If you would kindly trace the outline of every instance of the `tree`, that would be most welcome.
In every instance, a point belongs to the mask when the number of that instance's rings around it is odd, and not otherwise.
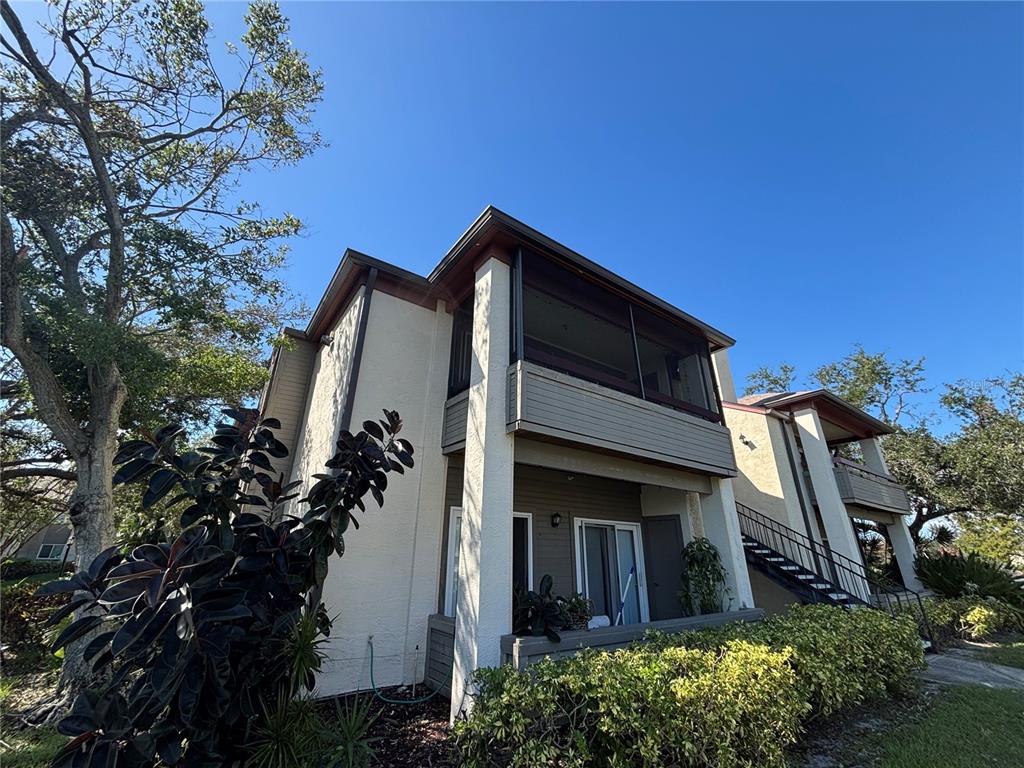
[[[786,363],[782,363],[775,369],[765,366],[756,370],[748,376],[744,395],[790,392],[793,388],[796,371],[795,367]]]
[[[49,583],[39,590],[40,595],[76,592],[75,600],[48,620],[55,625],[78,605],[92,608],[64,629],[54,642],[55,649],[96,631],[84,654],[90,665],[110,671],[104,683],[79,695],[57,730],[72,738],[54,760],[54,766],[235,766],[250,765],[257,734],[273,721],[291,724],[295,695],[312,689],[324,655],[318,646],[329,636],[332,622],[319,598],[331,558],[345,554],[344,535],[370,495],[382,508],[390,472],[401,474],[414,465],[412,445],[397,436],[403,423],[396,412],[384,410],[384,420],[364,422],[361,433],[340,432],[335,453],[300,504],[305,510],[301,518],[281,513],[300,481],[288,483],[271,475],[271,458],[284,458],[289,452],[273,433],[281,424],[274,418],[249,426],[241,413],[227,411],[234,424],[220,423],[209,443],[195,452],[177,447],[183,430],[178,424],[159,430],[151,440],[127,441],[116,456],[118,482],[142,485],[141,507],[150,508],[166,500],[180,514],[181,533],[171,540],[142,545],[126,553],[111,547],[69,580]],[[293,756],[288,765],[315,764]]]
[[[953,515],[964,528],[966,522],[1003,515],[1024,521],[1024,477],[1019,469],[1024,463],[1024,376],[1019,374],[978,383],[962,382],[946,385],[938,404],[958,426],[950,435],[935,434],[934,421],[918,413],[924,397],[932,391],[926,384],[924,359],[893,359],[884,353],[869,353],[858,344],[850,355],[812,371],[807,387],[824,387],[893,426],[895,432],[882,440],[890,472],[907,488],[914,515],[909,527],[916,541],[921,542],[926,526]],[[750,386],[757,387],[771,380],[772,368],[761,368],[749,379]],[[780,370],[792,381],[796,371],[789,365]]]
[[[319,135],[309,127],[312,111],[322,92],[321,76],[288,41],[288,23],[274,4],[259,1],[249,6],[240,42],[215,55],[211,48],[211,31],[199,0],[137,4],[123,0],[68,0],[54,7],[36,42],[7,1],[2,0],[3,109],[1,130],[3,187],[0,247],[1,341],[20,364],[35,413],[65,454],[72,487],[69,508],[79,566],[87,565],[113,541],[112,465],[120,430],[153,431],[156,412],[183,421],[205,418],[213,402],[243,397],[262,381],[263,348],[287,297],[275,275],[284,255],[279,239],[297,233],[301,224],[291,215],[272,217],[237,197],[238,176],[255,164],[271,167],[298,162],[320,145]],[[65,659],[63,683],[74,683],[84,672],[72,652]]]

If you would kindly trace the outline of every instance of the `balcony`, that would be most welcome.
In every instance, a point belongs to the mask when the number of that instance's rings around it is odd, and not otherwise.
[[[883,512],[899,514],[909,514],[911,509],[908,495],[903,487],[894,478],[873,472],[863,465],[838,457],[833,459],[834,475],[839,494],[844,504],[853,505]],[[805,471],[804,475],[812,502],[816,503],[817,499],[809,473]]]
[[[891,513],[908,514],[911,509],[908,495],[905,489],[891,477],[875,473],[862,465],[837,457],[834,461],[834,472],[839,493],[844,503],[856,505]]]

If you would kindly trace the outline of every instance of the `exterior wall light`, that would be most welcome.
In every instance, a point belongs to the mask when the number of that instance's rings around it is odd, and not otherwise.
[[[551,524],[552,528],[558,528],[561,522],[561,514],[557,512],[551,515]]]

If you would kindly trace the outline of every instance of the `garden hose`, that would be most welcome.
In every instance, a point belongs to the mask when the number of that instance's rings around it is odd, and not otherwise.
[[[370,655],[370,677],[371,687],[375,697],[381,701],[388,704],[403,705],[409,705],[422,703],[430,700],[440,692],[438,688],[428,695],[420,698],[406,700],[392,699],[385,697],[380,691],[375,684],[373,668],[374,664],[374,653],[372,635],[368,640]]]

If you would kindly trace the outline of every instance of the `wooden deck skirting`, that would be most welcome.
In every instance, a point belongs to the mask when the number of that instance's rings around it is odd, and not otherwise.
[[[546,657],[559,658],[573,655],[586,647],[609,652],[642,640],[648,631],[654,630],[667,634],[672,634],[719,626],[738,621],[751,622],[760,621],[765,613],[760,609],[745,609],[736,611],[630,625],[575,631],[561,632],[561,643],[554,643],[544,637],[506,635],[501,638],[502,660],[522,670]],[[455,622],[453,618],[441,615],[430,615],[428,619],[428,635],[425,680],[427,686],[449,697],[453,663]]]
[[[648,631],[657,631],[667,634],[673,634],[722,625],[739,621],[751,622],[762,620],[765,611],[758,609],[745,609],[737,611],[637,624],[560,633],[561,643],[554,643],[543,637],[506,635],[501,638],[501,647],[504,661],[522,670],[545,657],[558,658],[575,655],[578,651],[588,648],[606,651],[622,648],[641,640]]]

